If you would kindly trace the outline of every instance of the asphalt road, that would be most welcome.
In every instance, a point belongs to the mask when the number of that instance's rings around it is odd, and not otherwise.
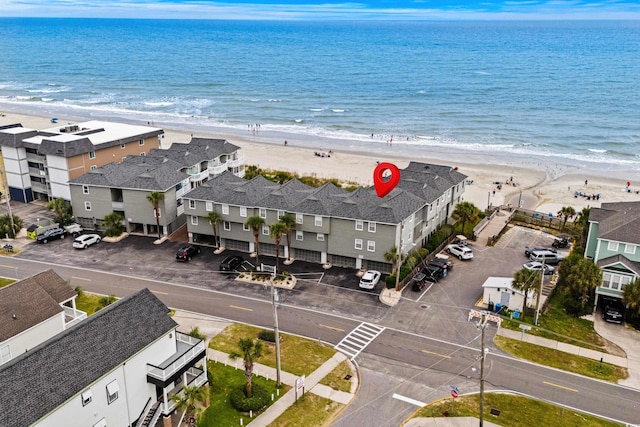
[[[354,402],[334,425],[382,425],[396,426],[414,410],[415,406],[393,397],[395,393],[425,402],[449,395],[449,385],[457,385],[462,393],[478,391],[477,361],[479,344],[477,340],[479,333],[470,322],[462,323],[455,314],[457,324],[450,320],[444,325],[458,329],[450,334],[455,340],[437,338],[389,326],[400,319],[384,315],[387,328],[357,357],[364,372],[364,381],[374,387],[363,388]],[[157,268],[164,262],[141,265],[140,269],[151,269],[170,280],[151,280],[130,276],[127,266],[104,261],[99,253],[99,245],[77,253],[95,259],[91,267],[102,265],[102,269],[57,265],[50,261],[37,261],[16,257],[0,259],[0,274],[10,277],[25,277],[49,267],[53,268],[63,277],[70,279],[72,286],[82,286],[88,291],[124,297],[146,286],[168,306],[265,327],[273,326],[272,308],[268,300],[269,290],[257,285],[244,295],[236,295],[244,290],[227,277],[216,277],[211,286],[221,289],[211,289],[202,272],[174,262],[167,268]],[[640,424],[640,391],[575,375],[490,353],[486,360],[486,389],[511,390],[629,423]],[[321,340],[335,345],[361,322],[339,312],[329,313],[313,308],[301,308],[284,300],[278,310],[281,330]],[[407,313],[394,309],[392,314],[406,319]],[[422,303],[407,299],[408,309]],[[102,243],[103,252],[114,248]],[[493,334],[490,329],[486,339],[490,343]],[[199,286],[185,285],[195,280]],[[431,324],[429,331],[438,332]],[[374,303],[369,301],[362,304],[367,306]],[[208,272],[206,277],[218,275]],[[463,340],[465,345],[454,342]]]

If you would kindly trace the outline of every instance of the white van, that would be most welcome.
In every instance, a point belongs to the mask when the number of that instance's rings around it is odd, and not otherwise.
[[[558,253],[547,250],[541,250],[537,251],[532,251],[529,257],[530,261],[543,262],[549,265],[553,265],[557,264],[561,261],[562,257]]]

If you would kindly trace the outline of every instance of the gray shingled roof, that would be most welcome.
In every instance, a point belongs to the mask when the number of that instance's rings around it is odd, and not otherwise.
[[[175,186],[188,177],[188,175],[178,171],[182,167],[176,162],[166,158],[142,156],[128,156],[120,163],[112,162],[69,181],[70,185],[84,185],[156,191],[165,191]]]
[[[599,222],[598,230],[599,234],[598,238],[615,241],[636,244],[640,244],[640,202],[618,202],[614,203],[602,203],[601,208],[591,208],[589,216],[589,222]]]
[[[21,427],[30,425],[78,394],[103,376],[170,331],[178,326],[168,315],[169,309],[148,290],[144,289],[103,309],[92,316],[0,367],[0,407],[4,408],[0,413],[0,425],[4,427]]]
[[[158,149],[150,150],[148,156],[166,158],[172,159],[181,165],[181,167],[189,167],[205,161],[216,159],[223,154],[230,154],[239,150],[239,147],[223,139],[199,138],[192,138],[189,144],[184,144],[174,143],[168,150]]]
[[[601,268],[610,265],[618,263],[622,263],[635,273],[635,274],[640,276],[640,262],[633,261],[627,258],[621,254],[616,255],[598,260],[597,266]]]
[[[185,199],[204,200],[239,206],[260,207],[317,215],[357,219],[396,224],[426,204],[431,203],[445,191],[455,186],[464,180],[466,176],[449,167],[411,162],[408,171],[401,171],[401,181],[397,188],[383,198],[378,197],[373,187],[367,188],[359,188],[352,192],[341,189],[330,182],[319,188],[309,187],[295,178],[282,185],[271,182],[261,175],[249,181],[232,179],[226,174],[213,178],[204,186],[193,190],[186,195]]]
[[[0,289],[0,343],[58,314],[63,311],[61,304],[77,295],[72,287],[51,269],[13,283]]]

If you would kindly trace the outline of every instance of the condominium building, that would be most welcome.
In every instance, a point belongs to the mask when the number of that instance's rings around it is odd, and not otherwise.
[[[19,124],[0,127],[0,142],[6,179],[11,199],[26,203],[36,200],[48,200],[58,198],[71,199],[69,181],[99,167],[111,162],[120,162],[123,158],[133,155],[145,155],[152,149],[160,147],[160,140],[164,133],[162,129],[152,127],[100,121],[88,121],[80,123],[65,125],[58,125],[49,129],[37,130],[26,128]]]

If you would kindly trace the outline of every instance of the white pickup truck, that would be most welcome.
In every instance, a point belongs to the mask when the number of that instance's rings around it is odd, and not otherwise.
[[[81,234],[83,230],[82,226],[76,223],[72,223],[72,224],[65,226],[64,227],[68,234],[70,234],[76,237]]]

